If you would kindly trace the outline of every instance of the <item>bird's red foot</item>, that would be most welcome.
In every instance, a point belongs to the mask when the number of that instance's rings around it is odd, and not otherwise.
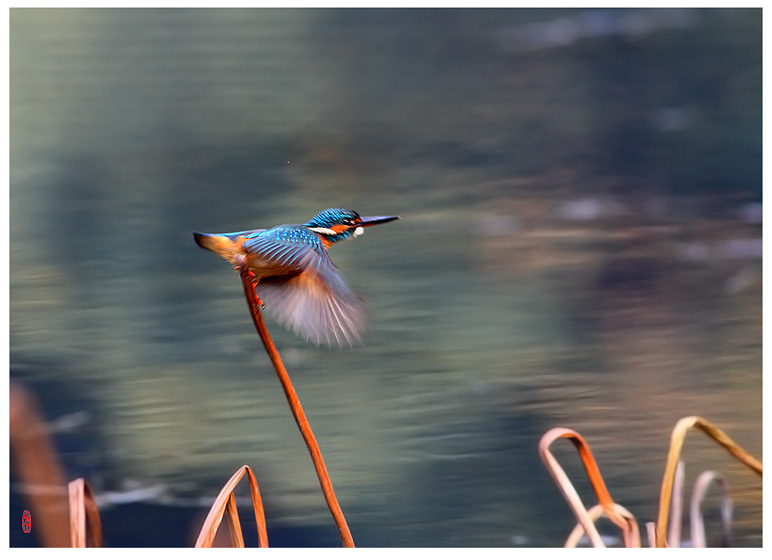
[[[257,293],[257,288],[258,280],[254,272],[248,268],[244,268],[244,272],[250,280],[252,284],[254,297],[255,297],[255,303],[259,306],[261,310],[265,309],[265,305]],[[237,260],[237,264],[233,267],[242,274],[242,267],[247,265],[246,259],[241,259]]]

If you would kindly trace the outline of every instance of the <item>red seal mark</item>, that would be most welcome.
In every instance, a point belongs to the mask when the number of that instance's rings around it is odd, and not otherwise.
[[[31,529],[31,515],[28,510],[24,510],[22,517],[22,526],[24,533],[30,533]]]

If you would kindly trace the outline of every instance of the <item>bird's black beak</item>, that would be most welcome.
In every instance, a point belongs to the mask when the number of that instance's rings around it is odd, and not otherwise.
[[[388,222],[399,219],[399,216],[373,216],[369,217],[362,217],[360,222],[356,224],[361,227],[368,227],[370,226]]]

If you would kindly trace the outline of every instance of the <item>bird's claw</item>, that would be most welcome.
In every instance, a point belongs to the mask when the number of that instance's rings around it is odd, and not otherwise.
[[[252,282],[253,289],[253,293],[255,298],[255,303],[259,306],[261,310],[264,310],[266,306],[257,293],[257,285],[258,283],[257,278],[254,272],[248,268],[245,268],[244,270],[246,274]],[[248,266],[245,258],[239,255],[236,259],[237,264],[234,265],[234,269],[242,274],[242,267]]]

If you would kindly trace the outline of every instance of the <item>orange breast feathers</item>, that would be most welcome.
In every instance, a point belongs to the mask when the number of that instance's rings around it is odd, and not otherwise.
[[[325,228],[335,232],[335,234],[339,234],[349,229],[349,226],[342,224],[334,224],[329,228]],[[324,245],[325,249],[330,249],[329,248],[333,243],[324,236],[320,235],[320,238]]]

